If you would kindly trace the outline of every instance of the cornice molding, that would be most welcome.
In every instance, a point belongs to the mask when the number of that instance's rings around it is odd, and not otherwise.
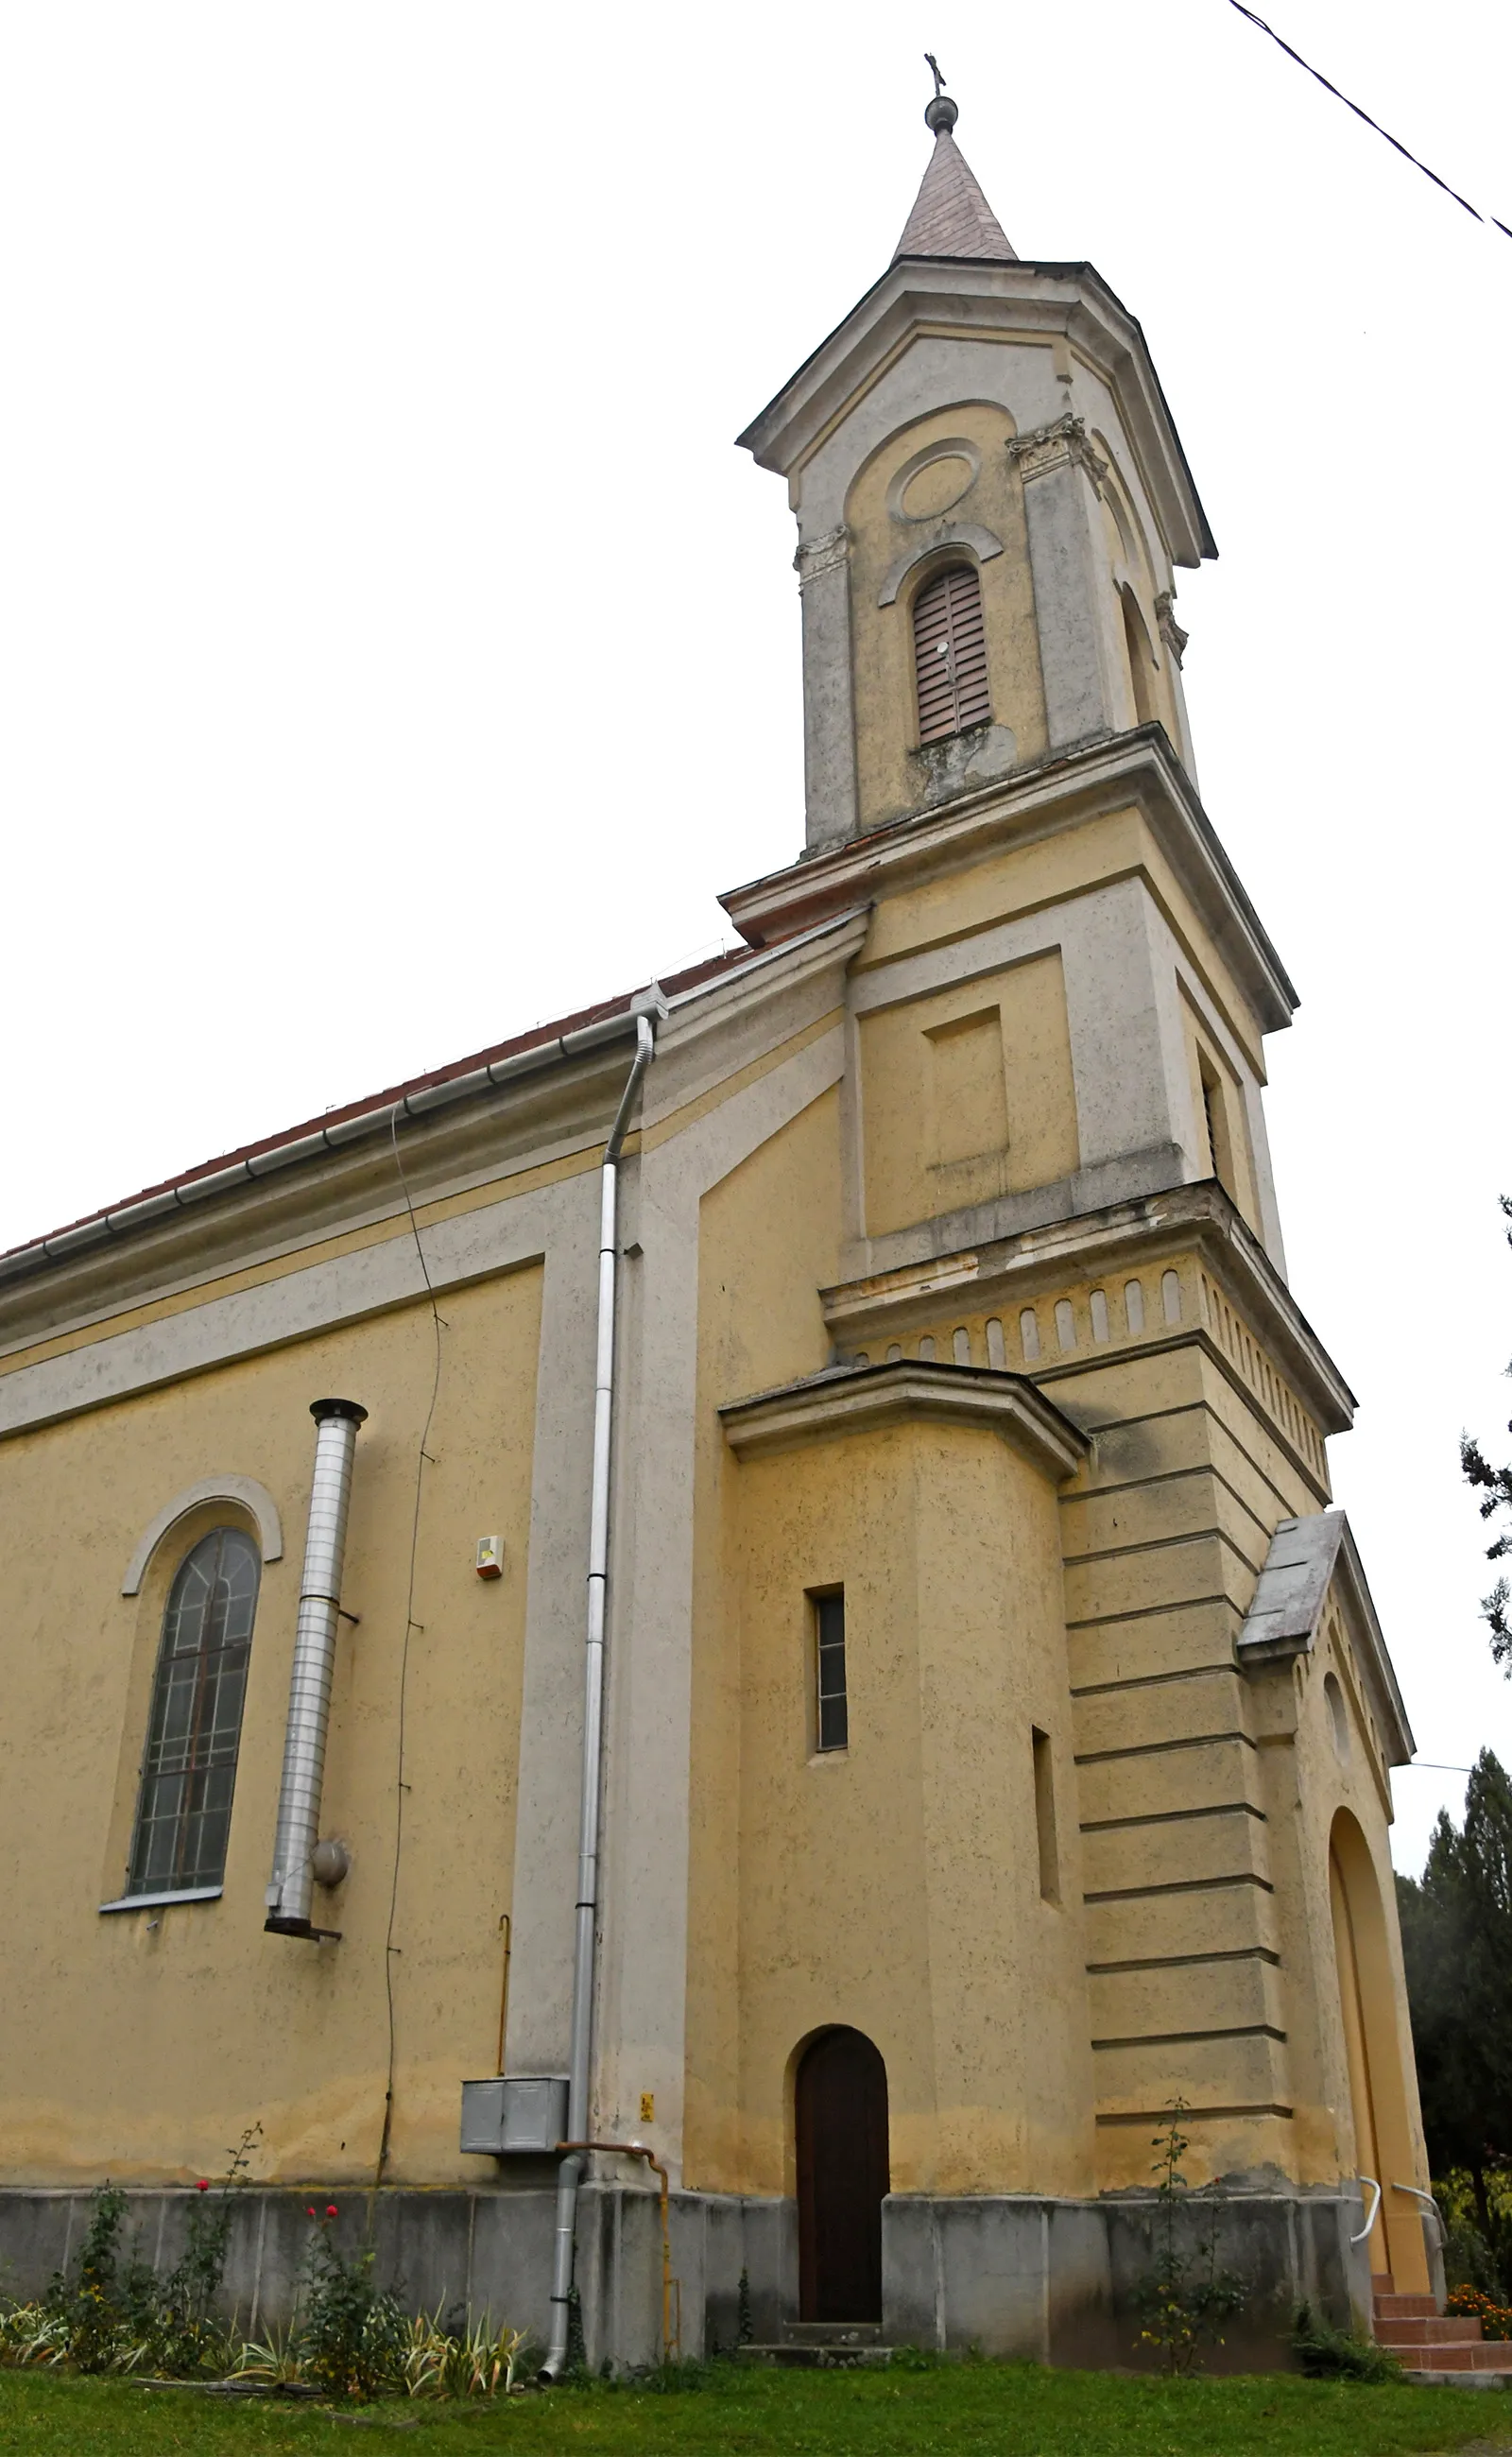
[[[1355,1413],[1355,1396],[1259,1244],[1218,1184],[1208,1179],[926,1262],[820,1290],[826,1326],[840,1346],[867,1347],[932,1323],[942,1307],[969,1301],[972,1310],[1007,1311],[1072,1282],[1196,1250],[1271,1352],[1325,1434],[1349,1430]],[[1073,1360],[1047,1364],[1035,1380],[1041,1384],[1086,1371],[1090,1357],[1084,1352]],[[1165,1344],[1211,1336],[1194,1322],[1164,1334]],[[1100,1358],[1161,1344],[1154,1335],[1096,1353]],[[1226,1373],[1232,1369],[1216,1344],[1212,1351]]]
[[[71,1336],[128,1308],[150,1302],[404,1214],[389,1129],[394,1104],[362,1111],[343,1126],[282,1144],[217,1175],[194,1177],[141,1203],[96,1215],[76,1229],[19,1250],[0,1277],[0,1361],[39,1341]],[[417,1094],[400,1129],[405,1175],[421,1208],[537,1167],[569,1165],[602,1142],[623,1089],[632,1010],[600,1026],[530,1049],[528,1064],[487,1067],[443,1084],[444,1101]],[[682,1055],[700,1043],[697,1064],[706,1066],[719,1032],[747,1021],[764,1002],[827,967],[841,973],[866,936],[868,910],[864,898],[666,1001],[645,1123],[667,1114],[665,1091]]]
[[[990,341],[1049,341],[1059,336],[1071,344],[1118,394],[1127,432],[1174,562],[1191,568],[1217,551],[1140,324],[1088,262],[998,261],[904,258],[888,269],[736,440],[762,465],[791,480],[880,374],[912,341],[944,326]]]
[[[863,836],[842,839],[787,867],[722,895],[719,899],[747,943],[761,946],[833,913],[912,887],[936,874],[982,858],[1010,839],[1040,840],[1129,801],[1136,801],[1249,999],[1262,1031],[1286,1028],[1299,1001],[1289,977],[1163,728],[1156,723],[1096,740],[1049,757],[930,810],[906,816]]]
[[[1025,1376],[944,1363],[913,1360],[875,1366],[832,1369],[818,1375],[721,1406],[719,1413],[729,1448],[741,1459],[763,1456],[809,1443],[875,1431],[913,1420],[946,1421],[1004,1435],[1039,1469],[1058,1483],[1072,1474],[1089,1446],[1087,1438]]]

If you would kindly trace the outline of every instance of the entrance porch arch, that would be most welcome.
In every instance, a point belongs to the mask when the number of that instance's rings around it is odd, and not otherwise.
[[[1357,2167],[1381,2184],[1381,2202],[1368,2241],[1373,2273],[1391,2272],[1400,2293],[1431,2292],[1419,2204],[1393,2186],[1419,2184],[1402,2052],[1402,2025],[1389,1932],[1374,1861],[1359,1824],[1347,1809],[1337,1811],[1330,1835],[1329,1874],[1336,1955],[1347,2057]]]

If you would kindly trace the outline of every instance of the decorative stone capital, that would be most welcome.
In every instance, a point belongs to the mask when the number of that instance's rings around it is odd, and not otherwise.
[[[1085,467],[1094,486],[1099,492],[1108,467],[1087,441],[1085,420],[1069,412],[1044,426],[1009,440],[1006,448],[1010,460],[1019,464],[1025,483],[1069,465]]]
[[[848,562],[849,548],[848,531],[843,524],[807,545],[800,543],[794,559],[794,568],[798,573],[800,589],[835,569],[843,568]]]
[[[1190,636],[1177,623],[1174,616],[1172,591],[1162,591],[1155,597],[1155,609],[1160,636],[1177,667],[1181,667],[1184,650]]]

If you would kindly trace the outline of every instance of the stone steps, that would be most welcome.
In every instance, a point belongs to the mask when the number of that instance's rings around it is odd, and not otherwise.
[[[1391,2275],[1378,2274],[1373,2279],[1376,2342],[1400,2358],[1405,2379],[1419,2384],[1483,2387],[1512,2386],[1512,2344],[1482,2340],[1481,2321],[1472,2317],[1440,2314],[1435,2297],[1397,2293]]]
[[[792,2323],[784,2325],[782,2337],[777,2342],[748,2345],[740,2349],[741,2359],[784,2367],[843,2368],[886,2366],[893,2349],[882,2343],[880,2323]]]

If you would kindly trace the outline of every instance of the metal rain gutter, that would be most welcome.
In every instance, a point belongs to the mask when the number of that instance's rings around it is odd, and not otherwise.
[[[634,1008],[450,1079],[421,1088],[206,1175],[193,1178],[36,1241],[0,1258],[0,1283],[126,1236],[194,1206],[245,1187],[284,1168],[391,1130],[393,1120],[416,1119],[628,1037],[637,1028]]]
[[[587,2145],[590,2136],[591,2048],[602,1788],[604,1676],[609,1569],[609,1516],[611,1486],[617,1268],[617,1179],[623,1143],[635,1097],[655,1051],[653,1015],[666,1015],[666,1002],[655,984],[638,1001],[636,1051],[602,1162],[594,1419],[590,1493],[579,1856],[570,2048],[568,2141]],[[586,2159],[584,2147],[573,2146],[563,2156],[558,2178],[549,2350],[539,2377],[547,2383],[560,2379],[568,2359],[577,2196]]]

